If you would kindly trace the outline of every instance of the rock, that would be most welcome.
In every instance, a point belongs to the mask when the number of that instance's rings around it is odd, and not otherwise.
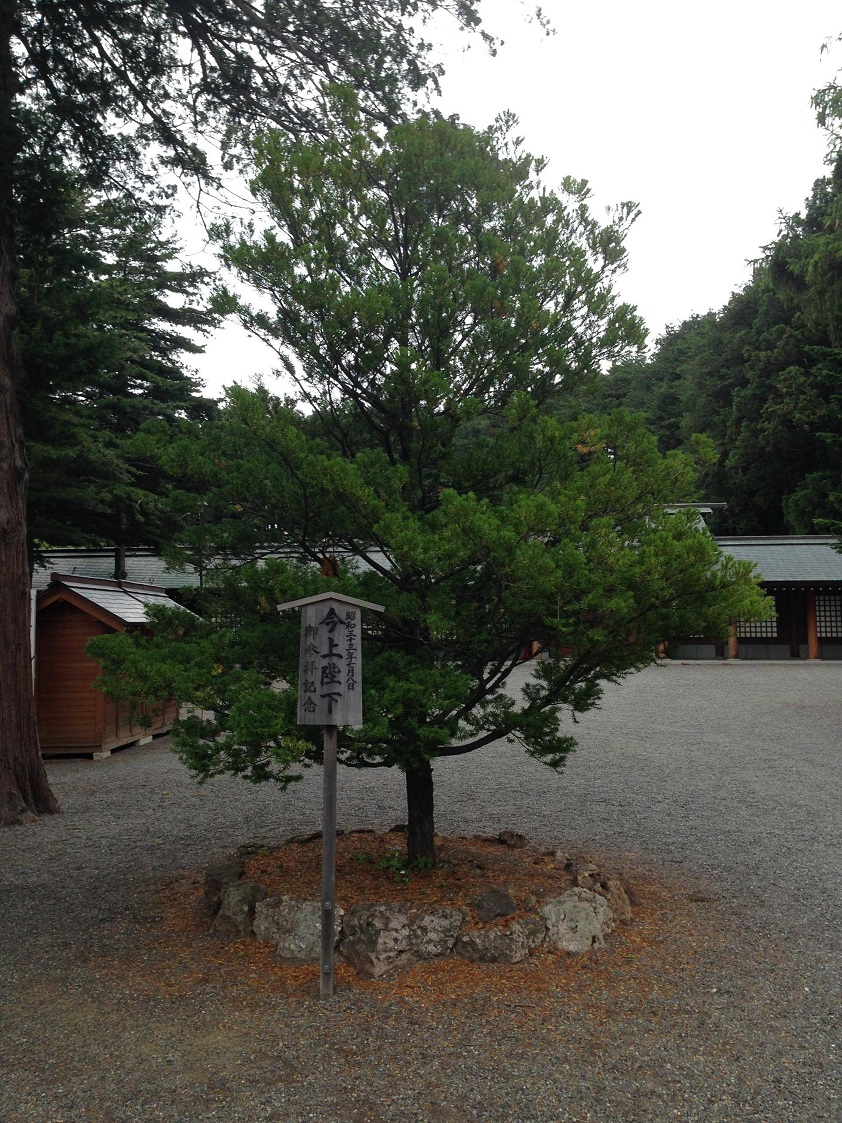
[[[372,978],[377,978],[411,961],[413,957],[410,945],[410,913],[400,905],[367,904],[351,907],[344,918],[342,928],[342,940],[339,946],[340,954],[363,975]]]
[[[207,868],[204,875],[204,905],[209,915],[214,916],[219,910],[223,892],[229,884],[236,882],[243,876],[244,870],[243,864],[239,859],[210,864]]]
[[[505,929],[468,929],[461,932],[456,941],[455,948],[456,954],[472,962],[507,963],[517,963],[527,957],[531,951],[543,942],[546,932],[545,922],[539,917],[531,916],[512,923]]]
[[[606,899],[586,889],[576,887],[550,901],[539,910],[546,925],[548,943],[563,950],[574,953],[588,952],[595,947],[604,947],[604,938],[614,927],[613,913]]]
[[[498,917],[511,915],[518,910],[515,902],[507,890],[497,887],[489,887],[474,899],[473,908],[480,922],[486,922]]]
[[[252,936],[254,915],[256,903],[266,898],[267,892],[263,886],[252,882],[234,882],[226,886],[223,891],[219,910],[210,930],[213,934],[229,938]]]
[[[568,859],[565,869],[574,877],[581,874],[598,872],[598,867],[587,859],[576,856]]]
[[[549,852],[556,861],[568,870],[572,868],[574,860],[568,853],[569,852],[560,849],[556,849]]]
[[[528,951],[535,950],[544,943],[546,936],[546,926],[542,917],[535,915],[530,915],[510,925],[510,929],[517,929],[526,943]]]
[[[410,918],[409,941],[413,955],[426,960],[445,956],[451,953],[463,922],[462,912],[445,907],[439,907],[428,911],[414,913]]]
[[[270,897],[255,903],[253,931],[256,938],[273,944],[280,959],[298,962],[318,962],[321,956],[321,910],[319,902],[295,900],[287,897]],[[334,917],[334,943],[339,940],[343,910],[337,905]]]
[[[265,854],[273,849],[272,844],[268,842],[255,842],[240,845],[231,852],[228,859],[230,862],[260,854]]]
[[[606,899],[611,908],[616,923],[628,923],[631,919],[631,907],[627,891],[621,880],[616,876],[604,873],[593,867],[576,873],[574,877],[574,885],[581,888],[586,889]]]
[[[525,848],[528,844],[527,836],[511,830],[505,830],[498,833],[497,840],[502,844],[511,848],[518,849]]]

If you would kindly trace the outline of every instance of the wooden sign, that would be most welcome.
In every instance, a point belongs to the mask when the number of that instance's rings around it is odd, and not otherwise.
[[[360,726],[362,722],[361,610],[365,608],[380,612],[384,611],[384,606],[334,593],[327,593],[277,605],[279,612],[294,608],[302,608],[299,675],[298,723],[328,726]]]
[[[336,599],[326,599],[303,607],[302,614],[299,679],[298,724],[349,726],[362,726],[362,672],[360,656],[360,609]]]
[[[278,611],[301,607],[302,611],[299,674],[298,723],[324,725],[321,938],[320,996],[327,999],[334,994],[334,954],[336,803],[337,726],[358,726],[362,724],[362,685],[360,615],[362,608],[383,612],[383,606],[333,593],[328,593],[278,605]]]

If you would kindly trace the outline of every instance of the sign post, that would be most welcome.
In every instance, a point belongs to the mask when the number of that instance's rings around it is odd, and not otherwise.
[[[334,593],[327,593],[278,605],[278,611],[302,608],[299,674],[298,723],[324,726],[323,779],[320,998],[332,997],[334,990],[336,802],[336,779],[338,727],[362,725],[361,609],[384,612],[384,606]]]

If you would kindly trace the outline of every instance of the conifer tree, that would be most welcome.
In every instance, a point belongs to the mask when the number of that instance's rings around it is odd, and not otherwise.
[[[218,417],[167,448],[165,465],[192,484],[196,533],[219,560],[202,619],[159,615],[154,641],[109,636],[90,647],[104,663],[109,691],[138,699],[173,691],[186,708],[174,731],[176,746],[200,777],[223,772],[286,784],[321,754],[317,730],[296,725],[296,695],[298,622],[277,618],[275,604],[332,588],[386,606],[385,614],[367,623],[363,656],[364,726],[343,731],[341,760],[354,768],[401,768],[406,780],[409,860],[434,860],[433,770],[436,760],[480,752],[491,741],[505,740],[558,769],[574,745],[559,719],[595,706],[603,683],[651,663],[656,643],[668,635],[727,630],[728,621],[760,613],[762,600],[744,565],[720,557],[712,539],[666,505],[692,497],[692,466],[680,453],[662,457],[640,423],[623,414],[559,423],[552,407],[607,362],[637,351],[643,332],[634,310],[618,301],[611,282],[624,263],[623,236],[636,208],[620,205],[605,226],[590,215],[587,184],[568,179],[557,193],[540,185],[541,162],[522,152],[505,125],[480,133],[454,122],[424,118],[392,128],[382,142],[351,117],[338,124],[332,142],[312,144],[270,132],[260,142],[255,190],[266,215],[263,228],[227,239],[228,260],[271,299],[269,310],[241,310],[248,326],[272,341],[300,391],[298,401],[282,401],[265,391],[234,390]],[[513,673],[533,643],[546,654],[522,689],[510,686]],[[322,576],[329,559],[338,576]]]

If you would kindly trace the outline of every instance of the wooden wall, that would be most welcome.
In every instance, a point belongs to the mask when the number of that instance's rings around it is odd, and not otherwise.
[[[37,618],[36,663],[36,693],[40,742],[43,752],[74,752],[99,751],[102,741],[102,730],[106,698],[92,686],[98,674],[98,666],[84,654],[84,648],[89,639],[112,630],[78,608],[59,600],[41,610]]]
[[[57,601],[38,611],[36,641],[36,696],[41,749],[44,754],[98,753],[166,732],[177,715],[177,706],[171,700],[137,713],[126,703],[107,698],[92,686],[99,672],[98,665],[85,654],[84,648],[90,638],[114,631],[79,608],[64,601]]]

